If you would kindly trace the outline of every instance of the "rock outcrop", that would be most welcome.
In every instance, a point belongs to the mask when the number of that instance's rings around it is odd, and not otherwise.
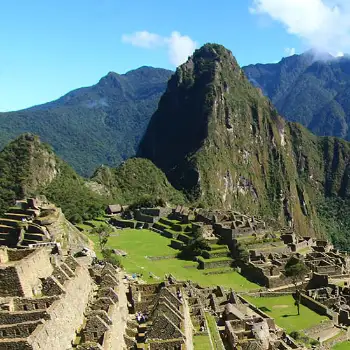
[[[302,234],[309,235],[321,232],[317,211],[318,205],[328,197],[347,199],[349,194],[349,170],[350,146],[347,142],[334,138],[320,138],[313,135],[300,125],[287,122],[280,117],[271,102],[262,95],[260,91],[251,85],[230,51],[219,45],[207,44],[193,54],[186,63],[179,67],[170,80],[166,91],[162,98],[139,148],[139,156],[148,158],[164,171],[170,181],[175,187],[186,191],[191,198],[205,205],[216,207],[231,208],[276,219],[280,224],[292,226]]]

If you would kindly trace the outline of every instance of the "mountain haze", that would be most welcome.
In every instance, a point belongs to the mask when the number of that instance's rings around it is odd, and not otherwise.
[[[348,56],[335,58],[328,54],[321,54],[309,51],[301,55],[294,55],[283,59],[277,64],[262,64],[250,65],[243,68],[249,80],[256,86],[262,89],[263,93],[269,97],[281,115],[290,121],[299,122],[317,135],[324,136],[335,136],[350,140],[350,60]]]
[[[282,225],[293,225],[301,235],[321,234],[325,231],[332,234],[322,223],[322,219],[329,214],[326,201],[333,200],[333,208],[341,202],[344,207],[349,204],[349,176],[350,144],[338,139],[328,137],[324,138],[316,137],[299,124],[290,123],[281,118],[269,99],[263,96],[260,90],[252,86],[230,52],[222,46],[214,44],[207,44],[200,49],[184,64],[180,66],[172,77],[140,145],[138,155],[150,159],[165,172],[171,182],[176,188],[184,190],[191,199],[204,206],[230,208],[275,219]],[[334,220],[333,216],[327,220]]]
[[[55,101],[20,111],[0,113],[0,148],[4,147],[9,141],[23,133],[30,132],[39,135],[43,141],[48,143],[54,148],[55,152],[72,166],[80,174],[84,176],[90,176],[99,165],[104,164],[115,166],[130,157],[135,155],[138,144],[147,126],[152,113],[156,110],[159,99],[165,89],[167,81],[172,73],[168,70],[149,67],[142,67],[122,75],[111,72],[100,80],[96,85],[75,90],[69,93]]]

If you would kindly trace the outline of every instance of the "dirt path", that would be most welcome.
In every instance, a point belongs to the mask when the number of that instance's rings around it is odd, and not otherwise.
[[[128,314],[127,300],[126,293],[127,289],[125,283],[124,285],[123,277],[123,273],[119,271],[118,278],[119,282],[118,291],[118,300],[119,312],[118,317],[116,321],[118,323],[116,328],[117,332],[118,345],[117,349],[118,349],[122,350],[127,348],[125,343],[124,340],[124,336]]]
[[[193,350],[193,327],[192,322],[190,316],[189,307],[187,301],[187,296],[185,296],[183,299],[184,322],[185,333],[186,341],[186,349],[189,350]],[[187,294],[185,293],[182,295],[186,295]]]

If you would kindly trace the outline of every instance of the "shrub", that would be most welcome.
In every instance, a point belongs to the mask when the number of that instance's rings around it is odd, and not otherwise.
[[[111,264],[115,267],[123,267],[120,259],[113,251],[112,249],[106,248],[101,252],[103,257],[103,260]]]

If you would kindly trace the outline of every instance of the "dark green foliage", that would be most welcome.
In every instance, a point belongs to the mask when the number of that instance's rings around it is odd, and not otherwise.
[[[64,162],[60,162],[60,173],[47,187],[42,189],[41,193],[45,195],[48,199],[59,207],[61,207],[67,219],[74,223],[78,223],[84,220],[88,220],[103,214],[105,208],[109,202],[108,198],[102,196],[94,192],[87,187],[84,179],[75,173],[73,169]]]
[[[92,180],[105,186],[111,193],[113,198],[118,198],[121,203],[130,204],[135,203],[135,206],[148,204],[150,206],[158,205],[167,202],[178,204],[184,203],[184,196],[178,191],[171,186],[163,172],[159,169],[149,160],[138,158],[131,158],[118,167],[114,169],[106,167],[100,167],[95,173]]]
[[[85,180],[76,174],[72,168],[62,161],[58,159],[49,147],[41,142],[37,136],[29,134],[25,134],[13,141],[0,152],[0,213],[3,214],[9,206],[13,205],[16,199],[43,194],[51,201],[61,208],[68,219],[78,223],[83,220],[90,219],[99,215],[103,210],[107,202],[107,198],[104,198],[90,190],[86,185]]]
[[[94,234],[98,235],[99,247],[101,252],[103,253],[105,249],[105,247],[108,242],[108,240],[110,236],[113,231],[112,227],[109,225],[102,225],[95,228],[90,232],[93,234]]]
[[[249,82],[230,51],[217,44],[206,44],[194,53],[187,63],[179,67],[169,82],[166,93],[162,97],[157,111],[153,116],[139,149],[139,155],[150,159],[165,172],[171,183],[177,188],[184,190],[190,201],[208,208],[219,207],[262,216],[272,225],[277,227],[291,225],[300,236],[321,235],[332,231],[320,221],[318,206],[333,197],[345,200],[350,199],[350,144],[340,139],[329,137],[317,137],[298,124],[284,121],[269,100]],[[297,80],[299,75],[312,63],[313,57],[303,56],[303,62],[294,57],[286,60],[281,75]],[[288,89],[288,84],[276,88],[272,80],[266,88],[270,88],[282,98]],[[266,73],[271,67],[252,67],[254,75]]]
[[[90,176],[96,168],[102,164],[117,166],[124,160],[135,155],[138,144],[158,103],[160,97],[172,72],[167,70],[148,67],[143,67],[122,75],[111,73],[101,79],[97,85],[75,90],[55,101],[28,109],[9,113],[0,113],[0,149],[6,145],[10,140],[26,132],[30,132],[39,135],[43,141],[49,143],[60,157],[66,161],[80,174],[84,176]]]
[[[193,228],[193,232],[191,236],[191,240],[188,243],[179,254],[179,258],[189,260],[191,260],[198,256],[201,256],[204,250],[208,250],[209,249],[209,245],[205,240],[203,237],[203,231],[202,227],[197,227],[197,226]]]
[[[114,267],[118,267],[122,268],[123,267],[120,259],[113,251],[113,249],[107,248],[106,248],[101,252],[104,261],[109,263],[113,265]]]
[[[317,135],[326,136],[337,136],[350,140],[349,126],[350,122],[350,59],[346,57],[335,59],[328,55],[319,58],[314,52],[310,51],[303,54],[285,58],[281,62],[274,64],[264,64],[250,65],[243,68],[250,81],[255,85],[261,88],[264,94],[268,96],[277,108],[279,112],[289,120],[301,123]]]
[[[236,253],[235,255],[238,261],[241,262],[245,263],[249,261],[249,252],[246,245],[239,243],[236,247]]]
[[[20,137],[17,142],[13,142],[3,149],[0,155],[0,214],[4,213],[7,208],[11,205],[13,205],[15,200],[24,196],[24,191],[23,182],[28,174],[29,162],[29,154],[27,148],[27,142],[26,137]]]
[[[298,315],[300,315],[300,292],[298,288],[299,283],[300,283],[304,282],[305,278],[309,271],[308,267],[307,267],[303,261],[299,259],[294,256],[292,256],[288,261],[285,266],[285,275],[291,279],[296,289],[295,303],[296,307],[297,305]]]
[[[318,212],[320,219],[321,223],[325,229],[334,245],[338,249],[345,251],[350,251],[350,215],[349,217],[350,209],[350,200],[336,197],[332,197],[327,199],[318,205]]]

